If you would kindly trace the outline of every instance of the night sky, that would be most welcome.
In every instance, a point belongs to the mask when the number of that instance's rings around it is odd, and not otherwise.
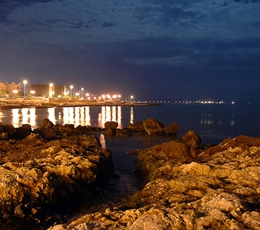
[[[60,85],[74,85],[75,90],[84,87],[85,91],[95,94],[110,93],[122,94],[123,99],[133,95],[135,100],[219,100],[245,102],[260,101],[260,0],[82,0],[0,0],[0,81],[7,82],[22,82],[25,78],[29,83],[52,83]]]

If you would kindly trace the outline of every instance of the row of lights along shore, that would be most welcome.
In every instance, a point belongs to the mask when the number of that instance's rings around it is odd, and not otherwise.
[[[79,90],[74,90],[74,86],[70,84],[69,89],[71,90],[65,91],[63,96],[67,97],[69,96],[74,97],[81,99],[83,99],[85,98],[89,100],[119,100],[121,99],[121,95],[119,94],[109,95],[111,94],[103,94],[100,96],[94,96],[89,93],[84,93],[84,89],[83,87]],[[55,94],[54,89],[54,85],[55,84],[51,83],[49,85],[49,96],[51,99],[54,95]],[[23,95],[25,99],[26,93],[26,85],[28,82],[27,80],[23,80]],[[30,95],[32,95],[32,96],[36,94],[35,90],[30,90]],[[14,95],[18,94],[18,90],[13,90]],[[130,98],[131,101],[133,101],[135,96],[131,95]],[[63,97],[60,95],[57,97],[59,98]]]

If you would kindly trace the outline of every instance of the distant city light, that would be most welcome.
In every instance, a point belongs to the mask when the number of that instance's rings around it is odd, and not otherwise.
[[[73,94],[73,90],[72,92],[73,88],[73,85],[70,85],[71,93],[72,96]]]
[[[54,85],[55,84],[51,83],[49,85],[49,96],[51,99],[54,95]]]
[[[13,94],[14,92],[15,96],[18,92],[18,90],[13,90]]]
[[[25,87],[27,83],[27,80],[23,80],[24,88],[24,98],[25,96]]]

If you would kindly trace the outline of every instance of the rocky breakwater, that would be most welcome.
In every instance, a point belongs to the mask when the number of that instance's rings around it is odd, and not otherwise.
[[[62,220],[61,216],[84,202],[88,202],[96,195],[102,193],[102,186],[113,173],[113,165],[111,152],[101,147],[99,140],[96,136],[90,135],[85,135],[70,126],[56,127],[49,121],[45,120],[39,129],[33,131],[27,126],[20,129],[15,129],[10,125],[2,124],[2,130],[5,134],[4,136],[6,140],[0,140],[0,212],[1,216],[0,223],[1,229],[45,229],[53,223],[60,223]],[[14,138],[18,136],[26,136],[22,138]],[[52,132],[48,132],[52,126]]]
[[[216,146],[202,146],[199,138],[193,131],[189,131],[180,139],[138,151],[137,172],[144,178],[145,184],[143,188],[133,196],[125,206],[109,208],[103,213],[96,213],[85,215],[78,219],[63,225],[57,225],[50,228],[51,230],[86,229],[128,229],[132,230],[165,229],[195,230],[204,229],[226,229],[233,230],[250,229],[259,230],[260,228],[260,137],[239,136],[233,139],[228,138]]]
[[[124,137],[131,136],[134,134],[151,136],[162,135],[170,136],[174,136],[178,133],[179,129],[178,123],[174,122],[172,124],[165,126],[164,124],[157,120],[153,118],[149,118],[143,121],[139,121],[133,124],[129,123],[127,127],[120,129],[118,129],[118,123],[113,121],[109,121],[105,123],[105,134],[107,135],[126,136]]]

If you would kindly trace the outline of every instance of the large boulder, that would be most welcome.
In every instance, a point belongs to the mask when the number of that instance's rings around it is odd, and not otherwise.
[[[170,136],[174,136],[178,133],[179,129],[179,127],[178,123],[175,122],[171,124],[167,126],[166,125],[163,129],[164,134],[165,132],[165,135]]]
[[[116,129],[116,136],[126,137],[133,136],[133,135],[132,131],[126,128],[122,129]]]
[[[197,158],[198,150],[197,152],[198,148],[198,147],[201,143],[201,139],[200,138],[193,130],[190,130],[184,134],[185,135],[181,137],[180,141],[184,143],[188,146],[190,151],[190,155],[194,158]]]
[[[15,129],[15,138],[22,139],[31,134],[32,132],[31,125],[27,124],[23,124],[22,126]]]
[[[92,131],[101,131],[101,128],[93,128],[89,126],[79,126],[75,127],[74,124],[66,124],[62,125],[60,124],[56,124],[54,125],[50,120],[46,119],[42,122],[42,123],[39,128],[35,129],[34,130],[35,133],[37,133],[44,138],[48,140],[50,140],[68,137],[72,135],[80,135],[91,134]]]
[[[46,118],[46,119],[43,120],[40,126],[40,128],[50,128],[54,126],[54,125],[50,120]]]
[[[0,123],[0,139],[10,139],[15,137],[15,128],[12,124],[4,123]]]
[[[113,121],[108,121],[110,122],[107,122],[104,124],[105,128],[105,133],[106,135],[110,135],[111,136],[116,135],[116,130],[118,126],[118,123]]]
[[[158,176],[167,174],[163,171],[158,171],[159,168],[163,168],[164,165],[167,169],[167,165],[181,165],[185,163],[188,163],[192,161],[192,159],[189,154],[189,148],[185,144],[174,141],[171,141],[142,150],[138,150],[138,157],[136,161],[136,172],[149,181]]]
[[[163,129],[165,125],[162,123],[153,118],[149,118],[149,119],[143,121],[143,126],[146,133],[151,136],[154,135],[161,135],[163,133]]]
[[[132,132],[136,132],[136,133],[140,132],[144,132],[143,122],[139,121],[138,121],[133,124],[128,124],[127,129],[131,130]]]
[[[137,133],[151,136],[160,135],[174,136],[178,133],[179,129],[179,127],[177,123],[175,122],[167,126],[166,126],[161,122],[153,118],[149,118],[146,120],[142,121],[138,121],[133,124],[128,124],[126,128],[127,129],[134,133]]]

